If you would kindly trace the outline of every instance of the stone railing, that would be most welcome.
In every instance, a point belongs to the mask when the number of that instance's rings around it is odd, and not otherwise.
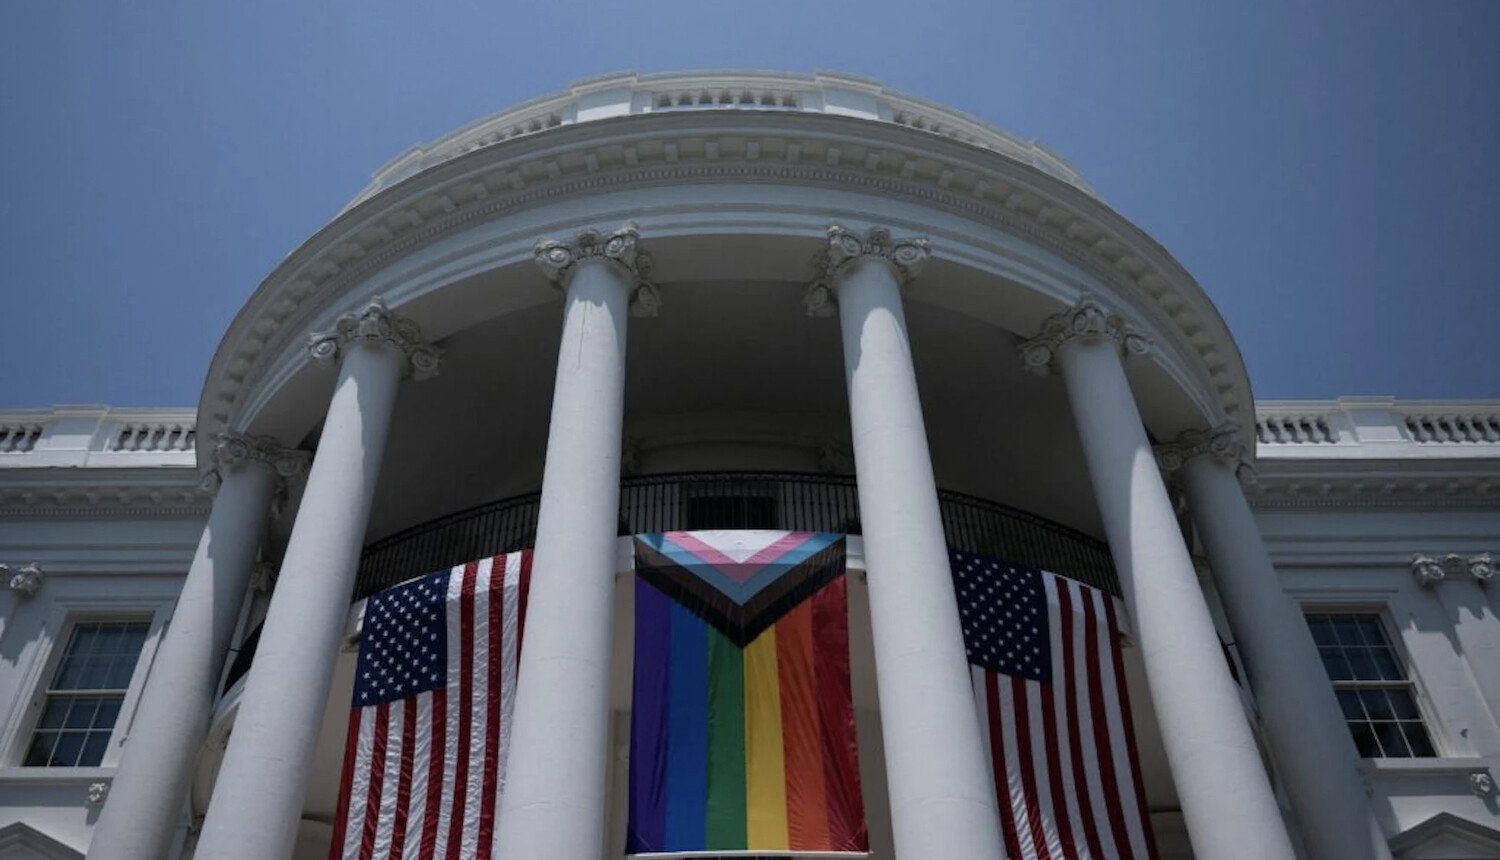
[[[803,75],[750,71],[710,71],[643,75],[630,72],[579,81],[567,91],[535,99],[467,125],[432,143],[414,146],[379,170],[351,206],[414,174],[461,155],[503,141],[561,126],[620,116],[668,111],[741,109],[836,114],[898,124],[1005,154],[1093,194],[1072,164],[1038,142],[1018,137],[950,108],[894,92],[869,79],[825,72]]]
[[[0,412],[0,468],[163,466],[195,466],[195,411],[188,409],[121,410],[95,406],[63,407],[49,409]]]
[[[1259,457],[1357,457],[1368,458],[1481,457],[1500,458],[1500,401],[1399,401],[1393,398],[1353,397],[1330,401],[1261,401],[1256,404],[1257,449]]]

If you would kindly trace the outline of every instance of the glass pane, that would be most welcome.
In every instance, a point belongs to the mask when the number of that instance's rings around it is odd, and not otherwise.
[[[1335,648],[1320,648],[1320,652],[1325,668],[1331,679],[1336,681],[1353,679],[1353,674],[1348,662],[1341,651]]]
[[[38,732],[33,738],[23,762],[23,766],[33,767],[40,766],[46,766],[49,762],[51,750],[57,738],[57,732]]]
[[[1392,705],[1395,718],[1405,720],[1419,720],[1420,716],[1412,693],[1408,690],[1387,690],[1388,697]]]
[[[1386,639],[1378,616],[1368,615],[1358,617],[1358,623],[1363,638],[1366,644],[1377,647],[1386,645]]]
[[[99,632],[94,653],[102,655],[112,655],[121,653],[122,641],[124,626],[120,624],[103,624]]]
[[[65,654],[87,654],[92,652],[98,624],[80,624],[75,626],[74,632]]]
[[[88,734],[78,764],[84,767],[96,767],[100,765],[109,740],[109,732],[95,731]]]
[[[60,669],[58,677],[54,684],[54,688],[64,690],[80,688],[88,658],[70,657],[65,659]]]
[[[1424,757],[1435,757],[1435,752],[1423,725],[1419,722],[1406,722],[1401,724],[1413,756]]]
[[[1331,622],[1327,616],[1309,616],[1308,621],[1314,640],[1320,646],[1332,646],[1337,644]]]
[[[90,657],[84,661],[86,665],[79,683],[79,689],[106,689],[110,659],[105,657]]]
[[[135,656],[117,656],[110,659],[110,666],[103,689],[112,689],[123,690],[128,688],[137,660]]]
[[[1359,631],[1358,619],[1350,616],[1334,616],[1333,625],[1339,642],[1345,646],[1358,646],[1364,643]]]
[[[1364,758],[1370,758],[1381,757],[1380,749],[1371,726],[1367,723],[1350,723],[1350,728],[1360,756]]]
[[[75,766],[82,749],[86,733],[80,732],[62,732],[59,737],[57,744],[53,752],[50,764],[54,766],[70,767]]]
[[[1404,673],[1397,662],[1393,653],[1388,647],[1370,651],[1382,680],[1404,680]]]
[[[144,623],[129,624],[123,640],[123,653],[133,657],[138,655],[142,649],[148,632],[149,625]]]
[[[48,700],[38,724],[38,728],[61,728],[70,703],[67,698],[54,698]]]
[[[1392,722],[1373,723],[1376,736],[1383,750],[1385,757],[1410,757],[1410,753],[1400,728],[1400,724]]]
[[[65,728],[76,729],[86,729],[91,727],[98,704],[98,700],[90,698],[80,698],[74,700],[65,723]]]
[[[1363,648],[1352,648],[1346,650],[1353,676],[1356,680],[1379,680],[1378,673],[1368,650]]]
[[[1337,690],[1336,694],[1344,716],[1348,720],[1352,721],[1363,720],[1365,717],[1360,700],[1359,692],[1354,690]]]
[[[1391,720],[1395,717],[1384,690],[1376,689],[1360,691],[1360,697],[1370,720]]]

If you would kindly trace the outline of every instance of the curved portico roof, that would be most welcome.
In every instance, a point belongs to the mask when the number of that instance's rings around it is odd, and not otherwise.
[[[477,227],[554,204],[576,204],[580,226],[611,216],[589,210],[590,197],[715,182],[860,193],[946,221],[934,257],[982,270],[1006,243],[1022,250],[1004,276],[1029,283],[1044,301],[1007,310],[1009,327],[1020,335],[1034,333],[1042,318],[1098,288],[1107,302],[1142,325],[1157,343],[1152,360],[1190,396],[1197,425],[1231,420],[1253,439],[1254,417],[1249,381],[1233,338],[1213,305],[1187,272],[1149,236],[1104,204],[1070,164],[1035,142],[1025,141],[948,108],[892,92],[867,79],[825,73],[707,72],[597,77],[470,124],[437,141],[410,149],[377,172],[370,186],[272,272],[237,315],[213,359],[199,408],[199,430],[206,438],[229,426],[247,430],[276,390],[300,371],[307,334],[377,290],[396,307],[443,287],[440,269],[514,266],[531,256],[524,222],[456,249]],[[666,208],[645,239],[712,231],[714,216]],[[805,206],[775,230],[816,238],[817,205]],[[393,273],[427,251],[421,275]],[[447,320],[428,333],[440,339],[455,330]],[[744,211],[723,230],[744,229]],[[1042,256],[1062,267],[1047,273]],[[923,217],[902,227],[926,229]]]

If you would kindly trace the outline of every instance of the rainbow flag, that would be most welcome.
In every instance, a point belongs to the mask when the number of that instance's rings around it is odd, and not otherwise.
[[[728,851],[864,853],[868,851],[850,686],[844,544],[842,535],[809,532],[721,531],[639,535],[636,542],[635,649],[627,854]]]

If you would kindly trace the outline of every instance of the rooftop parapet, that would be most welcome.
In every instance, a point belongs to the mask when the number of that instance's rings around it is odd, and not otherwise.
[[[194,409],[114,409],[102,406],[59,406],[48,409],[0,411],[0,469],[67,467],[119,468],[124,467],[195,467],[196,413]]]
[[[471,123],[435,141],[414,146],[376,172],[371,183],[348,205],[352,206],[410,176],[474,150],[560,126],[630,115],[667,112],[743,110],[832,114],[898,124],[1001,153],[1097,196],[1070,163],[1037,141],[1019,138],[951,108],[887,90],[876,80],[824,71],[806,75],[761,71],[726,70],[639,75],[630,71],[575,82],[567,91],[534,99]]]
[[[1256,403],[1257,459],[1361,459],[1500,458],[1500,401],[1473,400],[1453,401],[1402,401],[1389,397],[1346,397],[1331,401],[1260,401]]]

